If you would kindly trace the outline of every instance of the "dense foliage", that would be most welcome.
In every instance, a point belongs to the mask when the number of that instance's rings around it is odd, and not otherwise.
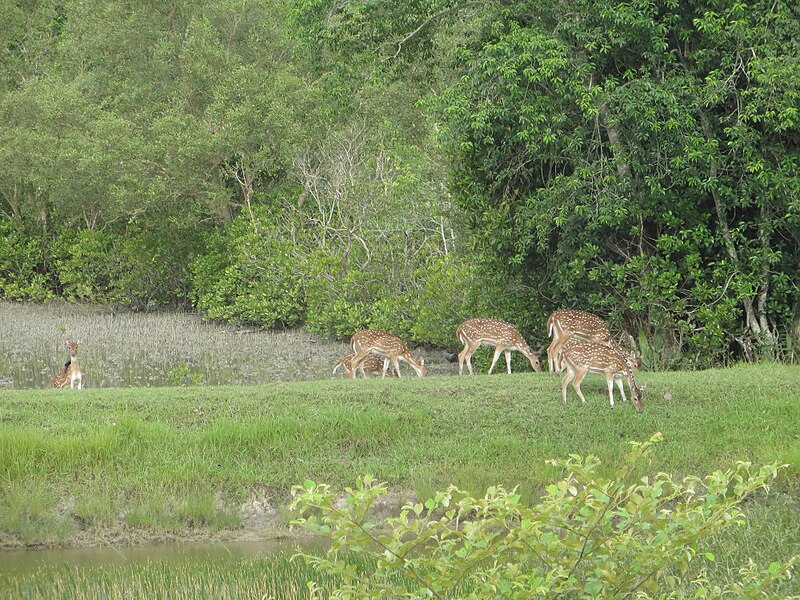
[[[330,598],[529,598],[534,597],[635,598],[764,598],[769,585],[787,574],[796,558],[761,569],[753,564],[741,567],[739,579],[725,586],[709,584],[706,567],[694,576],[687,574],[693,561],[702,559],[702,543],[720,529],[745,522],[738,504],[777,476],[777,464],[754,469],[747,462],[703,478],[689,477],[680,482],[664,472],[637,480],[635,474],[660,436],[656,434],[649,443],[634,443],[623,467],[610,479],[598,476],[599,459],[574,455],[566,461],[552,461],[566,473],[563,479],[548,486],[540,503],[526,507],[515,490],[510,492],[501,487],[490,487],[483,498],[474,498],[452,486],[422,502],[404,505],[399,517],[388,519],[388,531],[381,531],[369,513],[388,487],[365,475],[342,501],[327,485],[308,481],[293,488],[293,507],[301,515],[293,522],[332,539],[326,556],[305,555],[306,560],[320,572],[343,577],[343,582]],[[364,572],[353,563],[366,557],[377,564]],[[706,552],[704,557],[713,568],[714,555]]]
[[[790,2],[720,0],[633,2],[417,1],[264,0],[144,3],[61,0],[1,1],[0,16],[0,297],[41,300],[57,297],[145,308],[162,305],[193,306],[211,318],[273,326],[304,323],[319,333],[345,337],[362,326],[384,327],[411,339],[453,347],[455,324],[478,313],[513,320],[536,348],[544,341],[545,315],[554,308],[572,306],[603,313],[627,343],[643,349],[648,367],[714,363],[734,357],[794,357],[800,309],[800,16]]]

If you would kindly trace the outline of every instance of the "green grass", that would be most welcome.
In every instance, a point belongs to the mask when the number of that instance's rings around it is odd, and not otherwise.
[[[150,599],[154,598],[189,599],[211,598],[216,599],[274,598],[284,600],[305,599],[309,597],[306,582],[314,580],[326,591],[336,579],[316,573],[301,560],[291,560],[286,555],[264,559],[246,559],[192,563],[176,565],[161,561],[101,568],[41,568],[37,573],[0,577],[0,585],[6,598],[42,599],[63,598],[88,600],[93,599]]]
[[[544,460],[573,453],[599,455],[611,470],[617,465],[630,440],[642,440],[659,430],[665,437],[649,470],[663,470],[683,474],[702,474],[740,460],[790,463],[781,482],[796,487],[800,458],[800,368],[743,366],[731,369],[688,373],[641,374],[640,379],[649,382],[643,414],[637,414],[626,404],[610,409],[602,377],[584,383],[589,403],[583,407],[572,394],[566,407],[560,400],[558,378],[535,374],[390,380],[290,383],[253,387],[145,388],[89,390],[24,390],[0,392],[0,448],[4,505],[30,481],[32,495],[44,496],[37,489],[52,489],[84,506],[95,502],[100,515],[171,501],[170,496],[186,498],[187,513],[208,514],[214,494],[238,503],[253,487],[265,487],[286,499],[291,485],[308,478],[338,484],[351,484],[356,475],[369,472],[403,489],[421,491],[455,482],[474,494],[489,484],[519,485],[529,495],[558,474]],[[674,399],[663,401],[660,390],[669,388]]]
[[[525,498],[534,502],[542,486],[560,475],[544,460],[574,453],[599,455],[610,472],[619,465],[631,440],[647,440],[656,430],[665,434],[651,464],[641,466],[642,474],[659,471],[702,475],[740,461],[788,463],[772,494],[749,501],[750,526],[730,532],[713,543],[719,563],[732,572],[751,557],[763,564],[800,552],[800,402],[800,368],[766,364],[700,372],[641,373],[639,379],[648,383],[642,415],[622,403],[610,409],[604,379],[590,376],[583,386],[589,403],[584,407],[572,393],[566,406],[560,400],[559,378],[538,374],[302,382],[246,387],[145,388],[66,390],[13,390],[0,392],[0,535],[5,543],[67,543],[80,532],[120,525],[171,532],[222,531],[241,525],[240,505],[254,496],[268,496],[279,510],[289,502],[289,487],[306,479],[351,486],[358,474],[370,473],[388,482],[403,498],[415,493],[419,498],[453,483],[476,495],[490,485],[518,486]],[[667,388],[673,396],[669,402],[661,397]]]

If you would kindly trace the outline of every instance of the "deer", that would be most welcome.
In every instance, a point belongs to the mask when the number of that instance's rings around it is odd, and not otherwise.
[[[586,400],[580,388],[582,381],[588,373],[596,373],[605,375],[607,382],[611,407],[614,407],[613,387],[615,382],[618,387],[624,402],[627,402],[622,379],[626,377],[631,393],[632,404],[639,413],[643,411],[642,398],[646,383],[639,389],[634,378],[634,369],[630,359],[624,353],[619,350],[597,342],[572,338],[560,348],[558,360],[567,369],[562,381],[562,397],[565,404],[567,403],[567,386],[570,382],[584,405]]]
[[[418,377],[424,377],[427,373],[423,358],[416,360],[404,342],[398,337],[383,331],[369,329],[356,332],[350,340],[355,354],[351,362],[352,367],[349,374],[350,378],[356,378],[356,371],[361,369],[362,364],[370,354],[383,358],[384,362],[382,377],[386,377],[389,364],[393,366],[397,376],[402,377],[398,362],[401,360],[413,368]]]
[[[382,372],[385,363],[388,359],[381,360],[378,356],[370,355],[363,361],[359,369],[364,379]],[[352,370],[352,360],[355,356],[355,353],[350,353],[334,364],[332,372],[335,375],[340,368],[343,369],[344,374],[349,377]],[[388,368],[387,373],[387,377],[395,377],[396,373],[393,368]]]
[[[499,319],[489,318],[472,318],[461,323],[456,330],[456,336],[465,346],[458,355],[459,367],[459,375],[463,374],[463,367],[466,362],[469,373],[473,374],[471,358],[480,345],[495,346],[493,361],[487,373],[491,374],[501,354],[505,354],[508,374],[511,374],[511,351],[518,351],[528,358],[534,371],[541,372],[540,352],[533,352],[519,332],[513,325]]]
[[[72,342],[65,340],[65,344],[69,352],[69,357],[63,368],[53,375],[53,388],[64,388],[68,386],[72,388],[82,389],[83,377],[83,372],[78,362],[77,356],[78,350],[79,340]]]
[[[548,336],[553,338],[547,350],[549,372],[562,372],[562,367],[558,359],[560,349],[572,336],[609,345],[613,343],[609,329],[603,320],[595,315],[584,311],[572,309],[554,311],[549,317],[547,321]]]

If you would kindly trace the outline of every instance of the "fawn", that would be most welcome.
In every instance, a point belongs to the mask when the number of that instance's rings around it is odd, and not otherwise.
[[[384,359],[383,372],[383,378],[387,373],[389,362],[393,366],[397,376],[401,377],[399,366],[399,360],[403,361],[413,368],[418,377],[424,377],[427,373],[423,358],[416,360],[406,345],[400,338],[386,332],[375,330],[363,330],[354,334],[351,339],[352,348],[356,353],[352,360],[352,369],[349,376],[355,378],[356,371],[360,369],[362,364],[370,354]]]
[[[388,359],[382,359],[374,355],[370,355],[363,360],[359,368],[359,370],[365,379],[374,375],[382,374],[384,366]],[[353,370],[352,363],[355,353],[350,353],[335,363],[333,367],[332,374],[336,374],[339,369],[343,369],[345,376],[349,377]],[[395,377],[396,375],[394,368],[390,367],[387,371],[387,377]]]

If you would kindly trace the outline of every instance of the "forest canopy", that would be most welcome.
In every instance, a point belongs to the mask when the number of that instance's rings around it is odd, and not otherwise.
[[[138,2],[119,0],[0,0],[0,297],[17,300],[61,299],[122,305],[138,310],[167,306],[197,309],[209,318],[269,327],[303,325],[318,333],[342,338],[365,326],[389,330],[409,340],[455,348],[454,327],[468,316],[494,316],[516,323],[534,348],[544,343],[546,315],[555,308],[578,307],[603,315],[624,344],[644,352],[647,367],[704,366],[739,359],[794,359],[800,342],[800,13],[794,2],[778,0],[541,1],[229,0]]]

